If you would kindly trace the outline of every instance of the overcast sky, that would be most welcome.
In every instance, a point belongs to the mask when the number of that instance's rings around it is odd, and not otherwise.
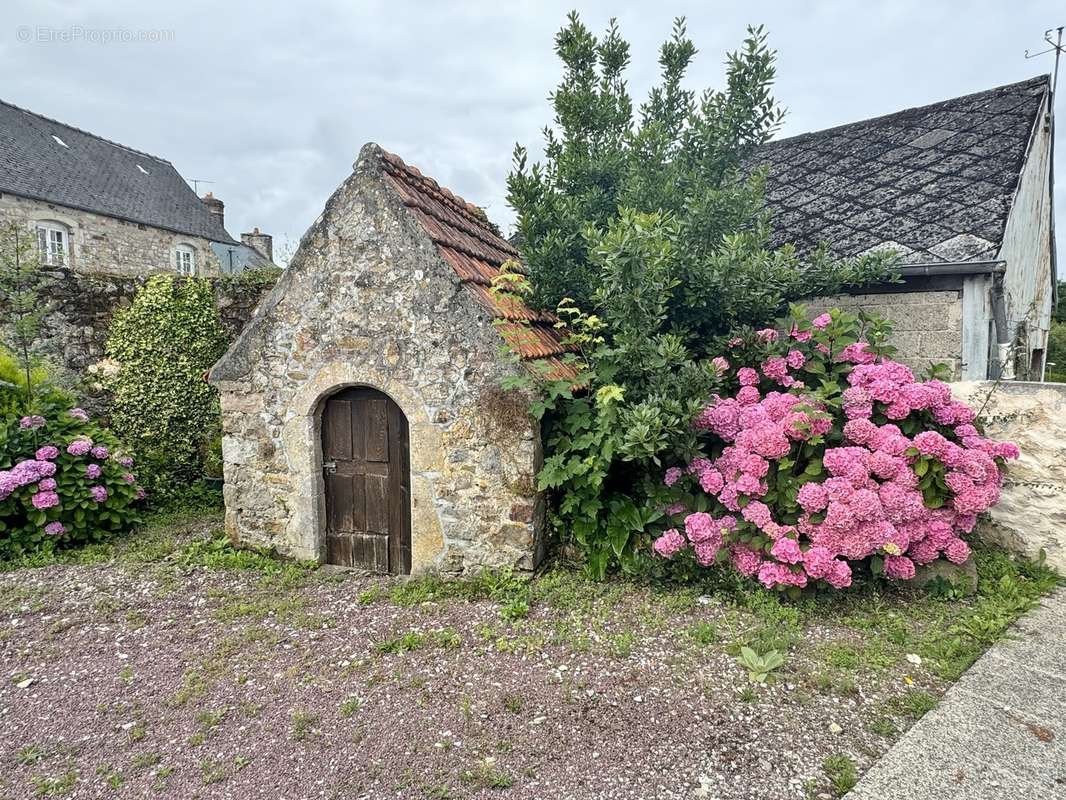
[[[283,3],[185,0],[162,7],[136,0],[5,0],[0,45],[1,99],[172,161],[186,180],[207,179],[199,191],[211,190],[226,203],[226,226],[234,236],[257,225],[280,241],[298,239],[348,172],[363,142],[376,141],[487,211],[505,227],[514,219],[505,202],[505,181],[516,140],[539,152],[542,128],[551,118],[547,95],[561,77],[552,39],[574,2],[310,0]],[[747,24],[766,24],[779,57],[776,97],[788,110],[782,136],[824,128],[1018,81],[1053,69],[1052,55],[1026,61],[1024,50],[1042,51],[1044,29],[1066,24],[1063,0],[920,0],[772,2],[613,2],[578,3],[584,22],[599,34],[613,14],[633,48],[629,84],[638,102],[657,76],[656,52],[676,15],[684,15],[699,52],[688,77],[692,88],[723,85],[723,53],[740,45]],[[108,29],[159,41],[102,42]],[[1066,228],[1066,198],[1057,207],[1059,237]]]

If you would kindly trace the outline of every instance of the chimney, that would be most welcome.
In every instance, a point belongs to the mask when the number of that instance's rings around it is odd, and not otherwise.
[[[208,192],[200,199],[211,213],[217,215],[219,220],[219,224],[224,227],[224,203],[210,192]]]
[[[272,236],[261,232],[256,226],[252,233],[241,233],[241,240],[243,244],[256,250],[269,261],[273,263]]]

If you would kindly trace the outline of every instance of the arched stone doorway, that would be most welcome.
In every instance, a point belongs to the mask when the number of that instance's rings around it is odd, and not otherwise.
[[[411,571],[410,450],[408,422],[400,407],[384,392],[367,387],[351,387],[327,398],[322,411],[321,436],[323,480],[325,496],[325,563],[363,568],[376,572],[406,574]]]

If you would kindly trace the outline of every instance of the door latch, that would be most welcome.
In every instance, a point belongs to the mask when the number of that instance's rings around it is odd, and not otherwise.
[[[323,469],[326,474],[335,474],[337,470],[337,462],[334,460],[330,460],[323,463]]]

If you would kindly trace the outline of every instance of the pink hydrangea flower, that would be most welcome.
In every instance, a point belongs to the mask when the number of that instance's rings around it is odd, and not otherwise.
[[[74,440],[68,445],[67,450],[68,453],[75,456],[83,456],[89,453],[92,447],[92,440],[84,438],[79,438]]]
[[[837,589],[844,589],[851,585],[852,581],[852,571],[849,564],[845,561],[841,560],[834,560],[832,568],[825,578],[830,585]]]
[[[803,561],[803,554],[797,540],[789,537],[783,537],[776,540],[771,550],[771,554],[779,561],[790,564],[795,564]]]
[[[69,410],[69,415],[73,417],[82,421],[88,421],[89,417],[87,413],[82,409],[77,407]]]
[[[108,491],[103,485],[94,485],[90,487],[90,493],[93,500],[97,503],[102,503],[106,501],[108,497]]]
[[[44,530],[47,535],[52,536],[58,536],[65,533],[66,529],[63,523],[59,521],[54,521],[45,525]]]
[[[965,541],[960,538],[953,538],[944,549],[944,553],[948,560],[956,564],[962,564],[971,556],[971,548]]]
[[[681,469],[677,467],[671,467],[666,470],[664,477],[664,484],[667,486],[673,486],[682,475],[683,473]]]
[[[92,448],[91,453],[94,459],[105,460],[109,457],[109,451],[107,447],[102,445],[99,445]]]
[[[768,343],[776,341],[779,336],[778,332],[772,328],[767,328],[756,331],[756,336],[762,341]]]
[[[737,377],[741,386],[756,386],[759,381],[758,371],[750,367],[742,367],[737,372]]]
[[[38,491],[54,491],[57,486],[57,482],[52,478],[45,478],[40,480],[37,486]]]
[[[763,559],[760,553],[742,545],[735,545],[730,550],[731,560],[734,567],[742,574],[749,577],[755,575],[758,571]]]
[[[718,372],[723,373],[728,371],[730,367],[728,360],[722,356],[717,356],[712,359],[711,362]]]
[[[98,479],[102,474],[102,469],[99,464],[91,463],[86,466],[85,473],[86,477],[91,480]]]
[[[38,460],[53,460],[59,456],[59,449],[56,447],[51,445],[47,445],[36,450],[35,458]]]
[[[832,322],[831,316],[827,313],[823,313],[814,318],[812,322],[813,327],[820,329],[826,328]]]
[[[887,555],[884,560],[884,570],[886,575],[890,578],[898,580],[911,580],[915,575],[915,564],[911,559],[901,555]]]
[[[809,341],[812,337],[812,332],[808,330],[804,331],[799,330],[797,326],[794,323],[789,333],[790,337],[801,343]]]
[[[53,491],[42,491],[34,494],[31,499],[32,505],[37,509],[41,510],[57,506],[60,502],[59,495]]]
[[[20,427],[24,429],[36,429],[42,427],[46,422],[45,418],[39,415],[33,415],[29,416],[23,416],[20,420]]]
[[[675,529],[669,529],[657,538],[653,544],[654,551],[663,558],[670,558],[684,548],[685,544],[685,538]]]

